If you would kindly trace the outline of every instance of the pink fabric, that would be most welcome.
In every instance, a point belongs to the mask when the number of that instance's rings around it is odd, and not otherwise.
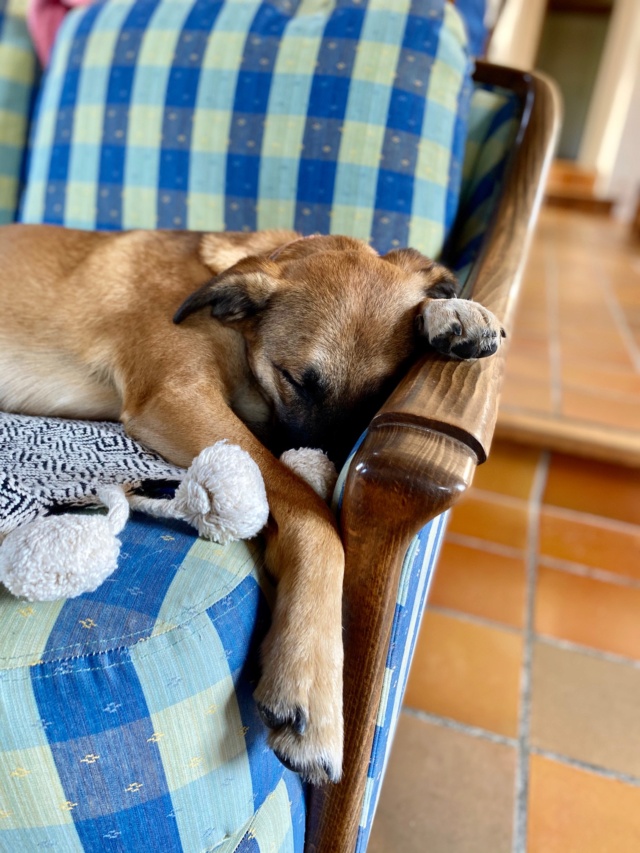
[[[47,65],[55,38],[56,33],[66,14],[72,7],[87,5],[93,0],[29,0],[27,11],[27,22],[32,40],[37,54],[43,66]]]

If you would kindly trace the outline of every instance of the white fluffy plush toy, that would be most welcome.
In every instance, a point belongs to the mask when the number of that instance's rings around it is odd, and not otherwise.
[[[181,519],[195,527],[201,537],[223,544],[257,535],[267,522],[269,511],[263,480],[257,465],[242,448],[222,441],[202,451],[187,471],[170,464],[129,438],[119,424],[29,417],[0,414],[0,581],[14,594],[32,601],[68,598],[95,590],[117,567],[120,543],[117,537],[128,519],[130,506],[157,517]],[[320,450],[303,449],[284,453],[281,460],[312,486],[325,500],[330,496],[336,479],[335,467]],[[137,493],[143,483],[179,483],[173,498],[153,498]],[[49,514],[51,509],[65,504],[104,506],[107,514],[85,513]]]

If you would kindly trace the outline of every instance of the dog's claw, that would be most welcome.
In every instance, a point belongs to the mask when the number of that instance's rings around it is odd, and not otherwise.
[[[279,729],[285,726],[290,726],[299,735],[303,735],[306,731],[308,720],[308,716],[305,710],[299,706],[295,707],[295,711],[284,714],[278,714],[259,702],[257,706],[261,718],[267,727],[273,730]]]
[[[277,714],[263,704],[257,703],[258,712],[262,720],[267,727],[271,729],[277,729],[289,722],[289,719]]]
[[[342,736],[341,725],[332,728],[332,734],[337,739],[335,744],[323,742],[324,737],[312,727],[307,710],[298,705],[283,711],[274,711],[259,701],[256,706],[263,721],[270,730],[268,741],[278,760],[288,769],[298,774],[307,782],[318,785],[339,781],[341,774],[341,746]]]
[[[337,695],[322,694],[317,690],[310,691],[304,699],[300,692],[295,696],[297,684],[287,697],[282,688],[282,673],[279,672],[277,691],[272,688],[268,677],[263,675],[254,695],[261,718],[269,729],[268,742],[280,762],[289,769],[297,773],[307,782],[316,785],[339,781],[342,772],[343,728],[341,701],[341,679],[336,678],[335,683],[329,682],[336,690]]]
[[[306,712],[302,708],[298,707],[296,710],[295,720],[293,721],[292,726],[295,732],[299,735],[303,735],[306,731],[308,719]]]
[[[305,780],[317,785],[325,784],[328,782],[338,782],[340,778],[340,774],[326,761],[320,761],[316,767],[312,770],[304,765],[296,763],[277,749],[273,750],[280,763],[289,770],[302,776]]]
[[[300,768],[296,767],[290,759],[276,749],[274,753],[276,757],[285,768],[295,773],[300,773]]]

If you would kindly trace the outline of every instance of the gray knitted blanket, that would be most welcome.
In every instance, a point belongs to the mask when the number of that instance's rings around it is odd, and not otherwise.
[[[48,512],[52,506],[95,503],[96,490],[100,485],[117,484],[134,489],[146,481],[175,481],[183,478],[185,470],[167,462],[126,435],[119,423],[65,420],[0,413],[0,540],[12,530]]]

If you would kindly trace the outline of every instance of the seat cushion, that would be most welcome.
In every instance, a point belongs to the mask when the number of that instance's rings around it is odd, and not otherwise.
[[[243,542],[224,547],[198,540],[191,528],[180,523],[160,522],[135,514],[122,535],[120,567],[96,592],[66,601],[27,604],[0,590],[0,621],[3,627],[0,669],[0,848],[10,850],[35,850],[48,845],[65,851],[146,850],[179,851],[246,849],[270,849],[283,853],[302,849],[305,813],[302,782],[276,759],[266,742],[266,732],[251,696],[258,677],[258,647],[268,627],[272,591],[262,571],[262,552],[258,544]]]
[[[470,63],[464,24],[455,6],[442,0],[297,0],[198,2],[167,0],[105,0],[69,13],[60,31],[43,85],[32,137],[32,153],[21,220],[93,229],[184,228],[199,230],[252,230],[291,227],[305,233],[341,233],[369,240],[381,251],[406,244],[437,256],[456,212],[470,90]]]
[[[16,217],[21,179],[29,126],[29,117],[33,100],[37,60],[26,28],[26,12],[27,0],[0,0],[0,224],[11,223]]]

